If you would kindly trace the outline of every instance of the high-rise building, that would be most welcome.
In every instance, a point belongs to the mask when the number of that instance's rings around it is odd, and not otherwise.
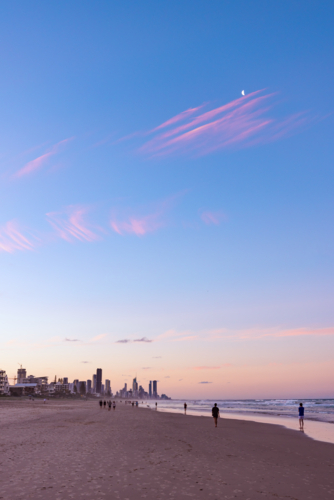
[[[64,377],[63,380],[63,384],[68,384],[68,377]]]
[[[102,393],[102,369],[98,368],[97,370],[96,377],[96,392],[98,393]]]
[[[152,381],[150,381],[149,384],[149,396],[151,399],[152,395]]]
[[[92,386],[92,382],[91,380],[87,380],[87,385],[86,383],[87,391],[86,391],[89,395],[91,392]]]
[[[77,388],[78,391],[79,389],[79,381],[80,380],[76,379],[73,381],[73,383]]]
[[[93,392],[96,392],[96,381],[97,377],[95,373],[92,377],[92,382]]]
[[[105,381],[105,393],[108,395],[110,395],[110,381],[111,380],[107,379]]]
[[[17,383],[19,384],[24,383],[24,378],[25,380],[27,376],[26,373],[26,369],[23,369],[21,364],[21,369],[20,367],[17,371]]]
[[[105,393],[105,389],[104,384],[101,384],[101,394],[104,395]]]
[[[158,394],[157,389],[157,381],[155,381],[157,380],[153,381],[153,397],[156,398],[157,398]]]
[[[137,391],[138,391],[138,385],[137,380],[135,377],[133,380],[132,389],[133,393]]]

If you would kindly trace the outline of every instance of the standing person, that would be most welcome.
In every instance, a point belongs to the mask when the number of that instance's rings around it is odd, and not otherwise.
[[[106,407],[106,402],[105,399],[103,405],[104,403],[104,410]]]
[[[215,403],[213,408],[212,409],[212,415],[214,419],[215,425],[215,427],[217,427],[217,423],[219,415],[219,408],[217,407],[217,403]]]
[[[111,401],[109,401],[108,404],[108,411],[112,410],[111,409]]]
[[[186,416],[187,407],[187,405],[185,402],[184,405],[184,412]]]
[[[117,402],[113,401],[113,410],[117,409],[116,408],[116,403]]]
[[[304,408],[302,403],[301,402],[298,409],[299,411],[299,427],[302,432],[304,429]]]
[[[103,404],[101,399],[99,403],[101,410],[102,408],[102,404]]]
[[[155,404],[156,409],[157,411],[157,401]]]

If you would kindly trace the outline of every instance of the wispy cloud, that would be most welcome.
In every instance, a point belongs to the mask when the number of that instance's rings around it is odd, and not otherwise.
[[[302,112],[283,118],[276,118],[272,116],[268,116],[268,112],[274,107],[273,99],[276,94],[263,94],[264,90],[254,92],[230,102],[222,106],[204,111],[209,105],[204,105],[182,112],[149,131],[142,133],[142,137],[150,137],[139,148],[139,153],[152,157],[178,155],[202,156],[224,148],[233,147],[247,147],[257,144],[270,142],[291,134],[311,120],[306,113]],[[132,133],[132,137],[141,135]]]
[[[55,230],[59,237],[69,242],[72,242],[76,240],[90,242],[98,240],[99,236],[91,229],[91,225],[86,222],[85,217],[89,211],[89,207],[79,206],[69,206],[62,212],[51,212],[46,214],[48,221]],[[99,228],[93,228],[95,229],[102,230]]]
[[[104,334],[100,334],[94,337],[89,341],[91,342],[95,342],[101,340],[107,336],[107,335],[105,332]]]
[[[223,212],[219,211],[211,212],[213,211],[205,211],[201,213],[201,218],[205,224],[210,225],[219,225],[226,217]]]
[[[120,343],[124,344],[129,343],[149,343],[153,342],[153,341],[145,337],[141,337],[143,338],[135,339],[123,339],[116,341],[116,343]]]
[[[15,178],[19,178],[32,173],[40,169],[48,163],[51,157],[55,155],[61,151],[61,150],[67,143],[74,138],[69,138],[56,143],[52,148],[42,155],[38,157],[24,165],[21,169],[17,171],[14,175]]]
[[[0,228],[0,251],[11,253],[17,251],[34,250],[34,243],[25,236],[20,228],[18,223],[14,220],[8,222]]]
[[[160,359],[163,357],[161,356],[156,356],[151,359]]]
[[[75,339],[65,338],[64,341],[67,342],[81,342],[79,339]]]
[[[87,364],[92,362],[87,361],[83,361],[80,363]]]
[[[143,367],[142,370],[149,370],[152,368],[150,367]]]
[[[113,210],[111,214],[110,223],[111,228],[120,235],[129,234],[133,234],[137,236],[141,236],[155,231],[165,226],[166,222],[165,218],[168,211],[172,209],[178,199],[186,193],[186,190],[153,204],[148,207],[139,208],[134,210],[127,210],[120,213]]]
[[[213,382],[207,381],[203,381],[199,382],[199,384],[210,384]]]

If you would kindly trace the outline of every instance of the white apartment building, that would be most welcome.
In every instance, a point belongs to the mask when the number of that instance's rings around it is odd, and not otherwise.
[[[0,370],[0,395],[9,395],[10,393],[9,389],[8,376],[7,376],[5,371],[4,370]]]

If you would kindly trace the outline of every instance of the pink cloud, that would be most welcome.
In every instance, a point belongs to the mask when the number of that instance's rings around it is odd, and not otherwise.
[[[41,168],[48,163],[49,159],[60,151],[63,146],[74,138],[69,138],[59,142],[52,147],[49,151],[29,162],[27,164],[14,174],[14,177],[17,178],[30,174]]]
[[[32,242],[22,233],[16,221],[8,221],[0,230],[0,251],[11,253],[17,250],[21,251],[28,250],[33,250],[34,246]]]
[[[205,224],[210,225],[219,225],[224,218],[225,220],[225,215],[220,211],[210,212],[212,211],[205,211],[201,213],[201,218]]]
[[[88,207],[76,206],[70,206],[63,212],[52,212],[46,214],[48,218],[49,222],[56,231],[59,237],[67,241],[71,242],[75,240],[91,242],[99,239],[98,235],[91,230],[89,225],[85,220],[85,216],[88,211]]]
[[[258,144],[262,144],[277,140],[292,133],[310,121],[306,114],[300,113],[283,118],[267,117],[268,112],[273,108],[272,100],[275,94],[258,95],[264,91],[257,91],[245,96],[241,97],[222,106],[203,112],[204,105],[187,110],[173,117],[149,131],[142,134],[142,136],[151,136],[139,149],[140,153],[151,157],[188,154],[198,156],[205,155],[224,148],[239,147],[248,147]],[[139,131],[135,135],[139,135]]]
[[[110,224],[111,228],[120,235],[129,234],[134,234],[138,236],[142,236],[148,233],[154,232],[162,227],[166,224],[165,218],[166,212],[172,208],[177,198],[184,194],[183,192],[170,197],[155,205],[153,209],[151,207],[150,213],[144,215],[142,214],[130,214],[119,216],[114,210],[111,215]]]

